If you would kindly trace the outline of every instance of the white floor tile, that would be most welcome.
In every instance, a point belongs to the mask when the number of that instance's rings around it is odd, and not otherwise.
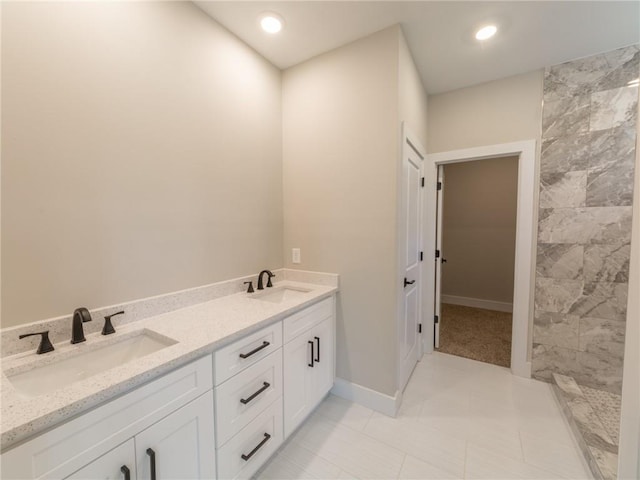
[[[549,438],[543,439],[532,437],[522,434],[521,437],[523,448],[525,462],[556,474],[564,478],[575,479],[581,479],[590,478],[590,474],[586,470],[583,460],[574,447],[558,443],[551,440]]]
[[[337,478],[341,471],[339,467],[318,456],[306,448],[295,442],[290,442],[280,451],[279,456],[296,465],[315,478],[322,479]]]
[[[397,449],[361,433],[333,422],[320,415],[312,415],[295,435],[293,441],[303,446],[352,475],[360,478],[383,479],[396,478],[400,471],[405,454]]]
[[[362,430],[373,413],[373,410],[330,394],[319,406],[316,412],[339,424],[358,430]]]
[[[513,376],[508,369],[445,354],[435,353],[426,356],[418,363],[403,395],[403,402],[397,418],[391,418],[335,396],[329,396],[290,439],[280,452],[257,477],[264,479],[463,479],[591,479],[590,475],[548,384]]]
[[[507,480],[520,479],[526,479],[549,480],[562,478],[549,472],[525,463],[496,453],[491,449],[491,445],[487,445],[486,449],[473,444],[469,444],[467,449],[466,470],[464,478],[471,479],[481,479],[494,480],[503,479]]]
[[[464,471],[465,440],[458,437],[452,436],[419,423],[408,420],[394,419],[378,413],[374,413],[365,428],[364,433],[382,442],[392,445],[404,452],[448,472],[461,477]]]
[[[461,477],[438,468],[428,463],[418,459],[410,455],[407,455],[403,464],[400,474],[398,478],[402,480],[408,480],[412,479],[421,480],[455,480]]]

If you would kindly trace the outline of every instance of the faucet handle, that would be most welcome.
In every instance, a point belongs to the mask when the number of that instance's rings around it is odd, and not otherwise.
[[[26,334],[19,335],[19,339],[21,339],[37,335],[41,335],[41,339],[36,353],[39,354],[47,353],[55,350],[50,341],[49,336],[48,338],[49,331],[44,331],[42,332],[37,332]]]
[[[254,289],[252,283],[252,281],[242,282],[249,285],[247,289],[247,293],[254,293]]]
[[[267,288],[268,287],[273,287],[271,280],[273,276],[274,278],[276,275],[270,272],[270,271],[266,273],[268,274]]]
[[[104,317],[105,322],[102,331],[102,335],[107,335],[115,333],[115,330],[112,324],[111,319],[113,316],[120,315],[125,313],[124,311],[120,311]]]

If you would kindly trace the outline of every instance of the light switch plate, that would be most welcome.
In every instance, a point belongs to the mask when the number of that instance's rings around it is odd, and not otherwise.
[[[301,262],[301,253],[300,248],[293,248],[292,251],[292,262],[295,264],[300,264]]]

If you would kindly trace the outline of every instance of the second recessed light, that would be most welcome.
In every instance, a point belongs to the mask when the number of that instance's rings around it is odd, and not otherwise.
[[[273,34],[277,33],[281,31],[284,23],[282,18],[278,15],[273,13],[266,13],[260,17],[260,24],[263,30],[268,33]]]
[[[490,38],[495,35],[497,31],[497,27],[494,25],[489,25],[482,28],[476,32],[475,38],[478,40],[485,40]]]

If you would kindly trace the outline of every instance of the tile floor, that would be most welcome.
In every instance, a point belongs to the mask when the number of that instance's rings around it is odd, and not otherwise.
[[[403,404],[397,418],[390,418],[364,407],[330,395],[292,436],[273,459],[256,475],[260,479],[560,479],[592,479],[591,475],[576,445],[548,384],[512,376],[507,369],[441,353],[427,354],[417,366],[404,394]]]

